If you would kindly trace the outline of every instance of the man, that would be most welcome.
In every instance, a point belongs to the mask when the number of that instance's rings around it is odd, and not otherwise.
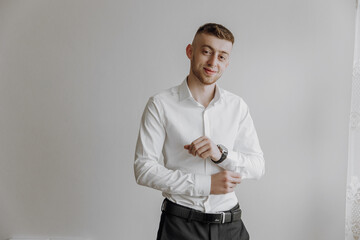
[[[181,240],[190,239],[238,239],[245,240],[250,238],[241,219],[241,212],[234,189],[243,179],[259,179],[264,173],[264,159],[249,110],[245,102],[239,97],[220,88],[216,83],[228,66],[230,55],[234,41],[233,34],[226,28],[220,24],[209,23],[200,27],[195,35],[193,42],[186,47],[186,54],[191,63],[190,72],[182,84],[160,93],[150,98],[143,114],[136,148],[134,168],[137,183],[162,191],[165,198],[162,207],[162,212],[157,239]],[[164,165],[160,164],[161,154],[164,159]]]

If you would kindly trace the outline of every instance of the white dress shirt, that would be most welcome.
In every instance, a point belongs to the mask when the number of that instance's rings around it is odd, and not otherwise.
[[[134,167],[135,177],[138,184],[157,189],[163,192],[163,196],[178,204],[205,212],[213,212],[229,210],[238,203],[235,192],[217,195],[210,195],[211,175],[221,171],[228,170],[240,173],[242,179],[259,179],[264,173],[264,162],[263,155],[248,107],[242,98],[222,89],[217,84],[214,97],[206,108],[193,98],[185,79],[182,84],[164,91],[150,98],[145,108],[142,118],[136,147]],[[213,163],[210,158],[205,159],[189,154],[183,146],[202,136],[207,136],[216,144],[221,144],[228,148],[228,156],[222,163],[218,164]],[[163,155],[164,165],[160,164]]]

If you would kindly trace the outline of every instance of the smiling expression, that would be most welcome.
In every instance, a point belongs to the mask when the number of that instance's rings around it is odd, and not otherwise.
[[[218,38],[208,34],[202,33],[195,36],[193,43],[188,45],[186,49],[186,53],[191,62],[191,65],[189,77],[194,78],[206,85],[210,85],[216,82],[221,76],[229,64],[229,59],[232,48],[232,43],[227,40]]]

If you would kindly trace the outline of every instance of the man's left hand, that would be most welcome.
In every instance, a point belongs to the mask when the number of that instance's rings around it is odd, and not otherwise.
[[[195,140],[190,144],[184,146],[184,148],[188,150],[189,153],[195,156],[197,155],[198,156],[203,159],[210,157],[212,160],[217,161],[221,158],[221,153],[219,149],[216,144],[211,141],[212,140],[205,136],[202,136]]]

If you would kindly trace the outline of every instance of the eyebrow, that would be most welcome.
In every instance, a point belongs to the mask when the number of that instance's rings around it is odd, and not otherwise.
[[[206,45],[202,45],[202,49],[203,47],[207,47],[214,51],[214,47],[213,49],[211,46],[204,44]],[[219,51],[222,53],[229,55],[229,53],[225,51]]]

